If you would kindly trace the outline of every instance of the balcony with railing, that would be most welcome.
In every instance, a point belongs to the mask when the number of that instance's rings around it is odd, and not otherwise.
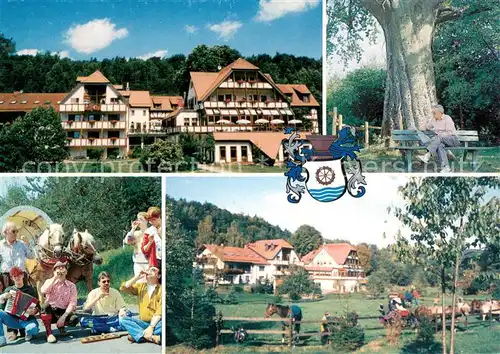
[[[103,100],[102,103],[85,100],[85,101],[81,103],[76,101],[65,104],[59,104],[59,112],[75,113],[90,112],[127,112],[127,105],[122,103],[117,103],[113,102],[109,103],[105,103]]]
[[[223,82],[218,86],[221,88],[239,88],[246,89],[272,89],[272,85],[267,82],[258,81],[254,80],[241,80],[235,81],[229,80],[224,82]]]
[[[96,147],[126,147],[126,140],[128,139],[122,138],[67,138],[69,147],[89,147],[87,148]]]
[[[238,100],[234,101],[228,100],[223,101],[207,101],[203,103],[203,108],[252,108],[256,109],[261,108],[267,108],[269,109],[274,108],[278,108],[289,109],[289,105],[288,102],[270,101],[272,100],[264,101],[258,101]]]
[[[85,121],[80,121],[68,120],[62,122],[63,129],[70,130],[98,130],[102,129],[107,130],[113,130],[115,129],[122,130],[126,129],[126,122],[118,120],[102,121],[93,120]]]

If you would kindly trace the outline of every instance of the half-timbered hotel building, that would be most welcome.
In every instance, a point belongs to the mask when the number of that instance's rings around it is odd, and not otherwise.
[[[89,149],[104,148],[104,158],[112,156],[126,157],[134,147],[151,143],[157,138],[173,138],[181,132],[212,134],[215,142],[215,163],[252,163],[254,159],[253,153],[255,147],[268,158],[283,161],[284,157],[280,142],[284,138],[283,127],[292,126],[300,130],[304,125],[309,127],[309,133],[318,133],[318,103],[306,86],[301,84],[276,84],[270,75],[261,72],[259,68],[241,58],[217,72],[192,72],[187,97],[153,95],[148,91],[130,90],[129,83],[125,86],[113,84],[98,70],[88,76],[78,76],[74,88],[69,93],[0,93],[0,122],[11,121],[37,107],[52,107],[59,113],[62,125],[67,134],[70,155],[74,158],[86,157]],[[294,115],[294,107],[306,112],[301,116]]]

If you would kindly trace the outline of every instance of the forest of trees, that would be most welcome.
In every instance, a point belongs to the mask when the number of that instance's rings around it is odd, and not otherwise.
[[[73,229],[83,230],[87,229],[95,237],[98,250],[102,251],[121,247],[123,238],[139,211],[146,211],[151,206],[161,206],[161,178],[102,178],[94,177],[60,178],[55,177],[43,178],[35,178],[27,177],[28,183],[24,184],[14,183],[7,186],[7,193],[0,198],[0,216],[12,208],[23,205],[30,205],[43,210],[55,223],[64,223],[64,229],[69,236]]]
[[[74,87],[77,76],[89,75],[98,69],[114,84],[123,84],[130,83],[131,90],[148,90],[153,94],[178,95],[183,96],[188,89],[190,71],[202,71],[217,72],[219,66],[224,67],[243,55],[236,50],[225,45],[209,47],[205,45],[196,46],[189,55],[178,54],[163,58],[153,58],[146,60],[132,58],[116,57],[99,61],[94,58],[83,61],[78,61],[51,55],[47,53],[34,56],[24,55],[13,55],[16,51],[14,40],[7,38],[0,33],[0,92],[10,92],[22,90],[26,92],[68,92]],[[321,103],[322,85],[322,60],[277,53],[273,56],[266,54],[254,55],[244,58],[260,68],[263,73],[270,74],[276,83],[301,83],[307,85],[310,90],[317,100]]]
[[[204,243],[208,243],[223,244],[231,246],[242,246],[246,243],[266,239],[276,239],[281,238],[289,240],[292,235],[290,231],[281,229],[280,227],[272,225],[260,217],[240,214],[234,214],[226,210],[209,203],[203,203],[181,199],[177,200],[167,197],[168,202],[171,204],[173,215],[179,222],[186,238],[193,244],[198,246]]]

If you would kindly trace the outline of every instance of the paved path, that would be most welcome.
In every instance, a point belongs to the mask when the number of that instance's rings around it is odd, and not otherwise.
[[[84,329],[80,327],[68,328],[68,336],[62,337],[58,335],[58,331],[53,324],[53,330],[58,342],[51,344],[46,342],[45,328],[39,320],[40,331],[30,342],[26,342],[24,338],[18,338],[17,341],[10,342],[5,346],[0,348],[0,353],[21,353],[25,354],[58,353],[82,353],[87,354],[110,353],[161,353],[161,346],[150,343],[130,343],[126,336],[121,338],[85,344],[80,343],[80,338],[90,335],[90,330]]]

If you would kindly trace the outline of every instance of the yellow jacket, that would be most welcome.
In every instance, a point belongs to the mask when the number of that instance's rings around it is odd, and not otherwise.
[[[150,322],[153,316],[162,316],[162,302],[161,285],[157,284],[150,298],[148,294],[147,287],[147,283],[136,283],[128,288],[124,285],[127,283],[123,282],[119,290],[133,295],[138,296],[139,302],[139,319],[146,322]]]

